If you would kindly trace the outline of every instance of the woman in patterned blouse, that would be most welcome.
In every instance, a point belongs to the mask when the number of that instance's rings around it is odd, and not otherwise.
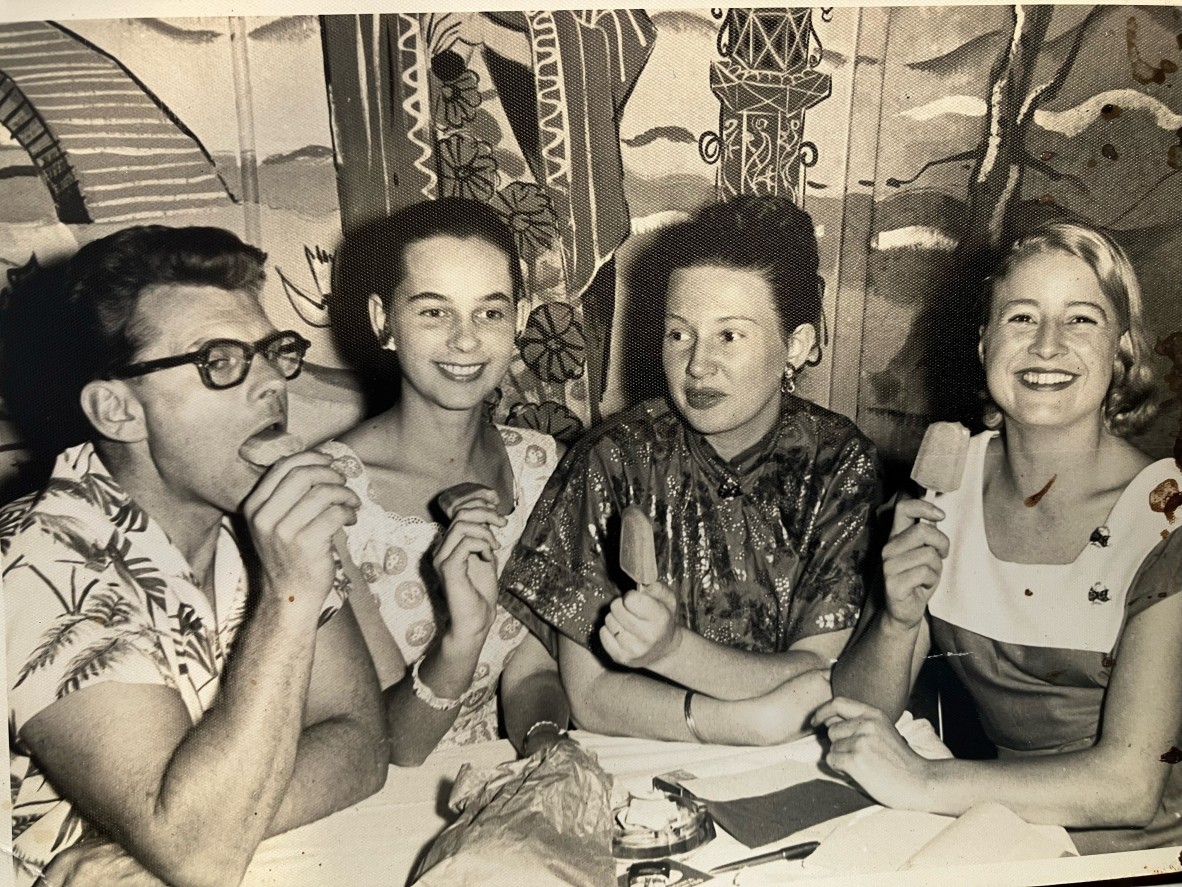
[[[497,575],[558,459],[555,439],[539,432],[493,425],[484,403],[505,374],[515,349],[515,335],[528,313],[517,249],[512,233],[489,206],[459,197],[417,203],[347,235],[337,260],[337,329],[364,329],[385,356],[395,355],[401,381],[397,403],[323,447],[361,500],[356,523],[347,528],[349,554],[369,591],[350,598],[384,689],[393,764],[418,764],[435,748],[496,739],[499,710],[517,750],[531,754],[560,737],[569,717],[555,663],[543,644],[497,602]],[[439,493],[464,482],[469,490],[458,497]]]
[[[803,731],[813,710],[829,697],[828,668],[848,640],[863,600],[862,561],[868,545],[868,519],[879,490],[874,448],[848,420],[793,395],[794,375],[816,358],[821,286],[815,235],[808,215],[784,199],[746,196],[707,207],[662,233],[649,256],[664,325],[662,356],[668,392],[604,423],[572,448],[542,496],[501,580],[519,617],[539,617],[558,629],[561,672],[577,724],[599,732],[735,744],[780,743]],[[635,589],[619,569],[620,514],[629,504],[641,507],[654,526],[659,579]]]

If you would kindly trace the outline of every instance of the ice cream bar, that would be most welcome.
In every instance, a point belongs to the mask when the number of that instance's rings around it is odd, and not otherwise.
[[[240,447],[239,454],[242,459],[258,467],[268,468],[280,459],[303,451],[306,447],[303,441],[296,435],[279,429],[269,428],[252,436]]]
[[[460,500],[479,490],[492,490],[488,486],[474,482],[469,481],[457,484],[442,491],[438,496],[438,505],[450,521],[454,517],[454,512]],[[498,498],[496,509],[499,514],[508,515],[512,509],[512,503],[504,503]]]
[[[948,493],[956,491],[960,487],[967,457],[970,438],[969,430],[958,422],[935,422],[928,426],[920,446],[910,477],[930,493]]]
[[[658,580],[658,568],[655,551],[654,530],[651,522],[640,506],[630,505],[623,510],[621,521],[620,565],[624,572],[639,585],[648,585]]]

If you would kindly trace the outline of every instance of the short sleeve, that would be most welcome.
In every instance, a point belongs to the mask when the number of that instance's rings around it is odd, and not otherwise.
[[[569,451],[547,483],[501,576],[502,604],[545,641],[546,637],[538,623],[538,618],[581,645],[588,646],[605,606],[621,592],[609,577],[604,552],[608,529],[620,506],[613,491],[613,460],[603,457],[614,445],[605,440],[595,444],[585,441]]]
[[[152,622],[136,594],[120,576],[113,558],[104,558],[102,550],[80,551],[64,539],[85,540],[84,529],[59,515],[32,518],[5,546],[3,588],[5,598],[6,646],[10,716],[15,730],[19,732],[29,719],[69,693],[100,682],[173,686]]]
[[[792,621],[790,643],[812,636],[855,627],[866,599],[868,556],[873,544],[874,514],[881,497],[881,479],[875,446],[855,430],[837,450],[830,466],[824,473],[826,480],[817,505],[815,527],[798,587],[800,605]]]
[[[1130,586],[1126,599],[1126,622],[1151,607],[1158,602],[1182,591],[1182,533],[1174,531],[1151,550],[1140,566]]]

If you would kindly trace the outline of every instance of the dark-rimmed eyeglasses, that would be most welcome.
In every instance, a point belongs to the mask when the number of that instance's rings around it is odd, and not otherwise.
[[[191,363],[195,365],[205,386],[217,390],[233,387],[243,382],[249,371],[254,355],[260,354],[288,380],[294,379],[301,371],[305,354],[312,343],[297,332],[288,330],[273,333],[252,344],[232,339],[213,339],[194,352],[131,364],[114,372],[112,376],[119,379],[141,376],[161,370]]]

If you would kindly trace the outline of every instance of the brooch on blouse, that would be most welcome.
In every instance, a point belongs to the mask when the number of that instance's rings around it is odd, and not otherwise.
[[[1109,589],[1100,582],[1096,582],[1091,588],[1088,593],[1088,600],[1092,603],[1103,603],[1109,601]]]

